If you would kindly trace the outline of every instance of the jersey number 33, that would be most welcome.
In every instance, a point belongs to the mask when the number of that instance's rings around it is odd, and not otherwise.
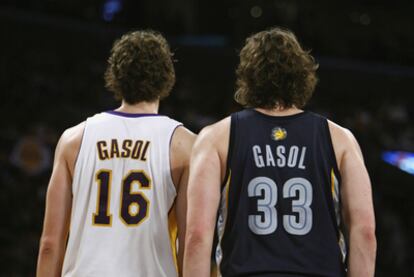
[[[258,235],[267,235],[275,232],[278,226],[277,213],[276,207],[278,196],[278,188],[276,184],[271,178],[264,177],[257,177],[251,180],[248,185],[248,197],[261,198],[257,200],[257,211],[261,214],[251,214],[248,218],[248,224],[251,231]],[[310,232],[313,223],[313,215],[310,206],[313,200],[312,187],[311,183],[307,180],[303,178],[291,178],[283,184],[283,199],[296,197],[298,198],[292,201],[292,212],[297,215],[283,215],[283,227],[289,234],[296,235],[305,235]]]

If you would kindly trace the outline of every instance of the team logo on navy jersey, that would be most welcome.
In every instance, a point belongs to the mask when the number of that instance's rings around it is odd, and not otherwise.
[[[271,138],[276,141],[284,140],[287,136],[287,131],[283,128],[279,127],[275,127],[274,129],[273,127],[271,134]]]

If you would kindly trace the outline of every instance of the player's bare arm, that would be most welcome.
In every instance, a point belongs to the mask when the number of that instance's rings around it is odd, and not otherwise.
[[[83,122],[78,125],[65,131],[61,137],[56,148],[54,164],[52,173],[48,187],[46,201],[46,206],[43,230],[40,242],[40,246],[37,269],[37,277],[49,277],[61,276],[62,265],[65,251],[70,222],[70,216],[72,201],[71,185],[75,161],[80,147],[84,126]]]
[[[374,276],[375,266],[376,247],[375,226],[375,221],[370,180],[365,166],[360,148],[356,140],[350,131],[346,130],[329,121],[329,125],[331,133],[338,165],[342,178],[342,187],[341,191],[342,199],[343,216],[349,239],[349,253],[348,276],[353,277],[365,277]]]
[[[180,275],[182,274],[182,269],[183,263],[186,222],[187,200],[187,187],[189,172],[189,168],[191,152],[196,136],[196,135],[184,127],[181,126],[176,129],[172,138],[170,151],[171,155],[171,166],[173,181],[176,187],[177,193],[177,197],[175,203],[175,213],[177,221],[178,233],[178,240],[179,244],[178,249],[178,263]]]
[[[202,130],[197,139],[194,146],[191,157],[190,174],[188,188],[188,201],[187,224],[186,241],[184,257],[184,276],[188,277],[192,276],[205,277],[210,276],[212,243],[213,241],[215,223],[220,197],[220,185],[224,178],[226,167],[230,125],[230,117],[219,122]]]

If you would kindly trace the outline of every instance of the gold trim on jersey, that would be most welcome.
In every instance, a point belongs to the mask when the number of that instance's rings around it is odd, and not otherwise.
[[[179,272],[178,267],[178,259],[177,242],[178,232],[176,216],[175,209],[175,203],[170,210],[168,214],[168,222],[169,236],[172,253],[175,267],[178,275]]]
[[[339,188],[339,182],[335,174],[334,169],[331,169],[331,188],[334,207],[334,208],[337,224],[339,234],[338,243],[342,256],[342,262],[345,263],[347,252],[346,248],[346,244],[344,236],[341,230],[341,214]]]
[[[335,170],[331,169],[331,186],[332,196],[335,197],[334,192],[335,194],[335,176],[334,171]]]

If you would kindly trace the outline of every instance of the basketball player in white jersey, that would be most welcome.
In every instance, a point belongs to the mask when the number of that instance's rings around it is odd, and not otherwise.
[[[125,35],[114,43],[105,77],[107,88],[114,92],[116,97],[122,99],[122,104],[118,109],[97,114],[78,125],[65,131],[57,145],[54,166],[47,193],[45,218],[39,253],[37,272],[37,277],[56,276],[74,277],[137,276],[178,276],[182,257],[184,239],[186,202],[185,198],[188,175],[189,155],[195,136],[180,123],[158,113],[159,101],[168,95],[175,81],[175,77],[171,51],[166,41],[160,34],[150,31],[136,31]],[[179,241],[177,250],[176,236]]]

